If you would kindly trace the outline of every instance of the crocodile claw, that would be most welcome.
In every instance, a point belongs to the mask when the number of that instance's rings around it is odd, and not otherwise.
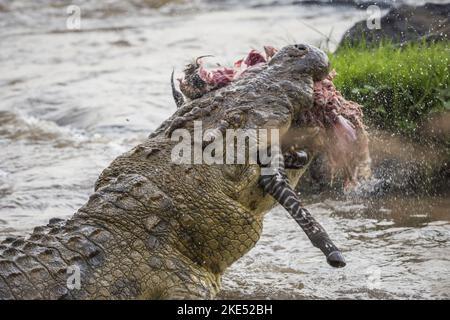
[[[346,266],[346,263],[344,258],[341,252],[339,251],[333,251],[328,255],[327,260],[328,264],[329,264],[333,267],[337,268],[341,268]]]

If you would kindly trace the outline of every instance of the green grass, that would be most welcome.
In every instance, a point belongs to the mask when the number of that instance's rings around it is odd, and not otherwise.
[[[450,75],[450,42],[431,44],[411,44],[400,48],[391,44],[386,43],[374,48],[368,48],[363,44],[358,47],[342,47],[334,54],[329,54],[332,65],[338,74],[334,82],[345,98],[355,101],[363,105],[365,118],[368,123],[379,128],[412,136],[417,136],[421,125],[431,113],[450,110]]]

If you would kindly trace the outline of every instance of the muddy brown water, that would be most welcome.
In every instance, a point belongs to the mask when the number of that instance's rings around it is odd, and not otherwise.
[[[169,77],[173,66],[178,72],[192,57],[212,53],[222,64],[230,64],[249,50],[271,44],[279,47],[295,41],[329,46],[332,50],[345,30],[364,16],[363,12],[349,8],[292,5],[282,1],[276,6],[261,6],[255,0],[244,6],[234,1],[194,1],[188,4],[170,4],[158,10],[145,6],[145,1],[110,1],[107,6],[93,1],[73,1],[81,10],[81,30],[73,31],[67,29],[67,4],[52,5],[50,1],[0,1],[0,238],[13,234],[25,234],[37,225],[44,224],[52,217],[67,218],[88,199],[98,174],[117,156],[141,141],[176,109],[170,95]],[[303,233],[280,207],[267,214],[262,237],[256,247],[228,270],[223,279],[223,290],[219,298],[292,298],[299,299],[322,298],[340,299],[355,298],[450,298],[450,262],[448,257],[450,238],[450,200],[446,197],[396,197],[387,195],[381,198],[362,197],[335,197],[324,195],[307,199],[308,207],[343,250],[348,263],[347,268],[336,270],[328,266],[319,251],[313,248]],[[324,41],[324,35],[331,35],[331,41]]]

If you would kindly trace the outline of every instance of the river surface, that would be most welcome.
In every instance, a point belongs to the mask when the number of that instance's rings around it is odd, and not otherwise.
[[[261,49],[266,43],[279,47],[292,42],[305,42],[333,50],[344,32],[355,22],[366,17],[365,12],[350,7],[304,6],[288,1],[255,1],[194,1],[190,3],[171,3],[156,10],[147,5],[153,1],[8,1],[0,0],[0,238],[13,234],[24,234],[53,217],[67,218],[85,203],[99,174],[114,158],[140,142],[166,118],[176,110],[170,92],[169,78],[173,67],[178,72],[194,57],[210,53],[223,64],[230,64],[253,48]],[[320,252],[312,246],[294,221],[280,207],[267,214],[262,237],[256,247],[227,271],[223,279],[223,290],[219,298],[292,298],[299,299],[322,298],[340,299],[357,298],[401,299],[450,298],[450,200],[444,197],[398,198],[387,196],[379,199],[323,196],[307,199],[308,207],[343,250],[348,263],[347,268],[336,270],[328,266]],[[71,29],[74,25],[66,10],[71,3],[80,7],[81,19],[80,31]]]

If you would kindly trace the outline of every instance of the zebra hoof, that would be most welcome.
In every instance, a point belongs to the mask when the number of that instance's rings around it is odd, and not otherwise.
[[[344,258],[341,252],[339,251],[333,251],[328,255],[327,260],[328,264],[329,264],[333,267],[337,268],[341,268],[346,266],[346,263]]]
[[[285,163],[285,168],[288,169],[301,169],[308,163],[309,159],[307,153],[304,151],[290,151],[284,155]]]
[[[299,166],[303,167],[307,164],[309,160],[308,155],[305,151],[297,151],[296,154],[297,162]]]

